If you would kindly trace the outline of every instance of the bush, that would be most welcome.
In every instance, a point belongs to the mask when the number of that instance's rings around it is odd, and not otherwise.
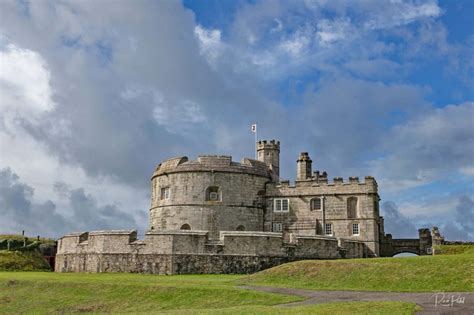
[[[43,256],[38,250],[22,251],[16,251],[0,250],[0,271],[47,271],[51,270],[49,265],[46,261]]]

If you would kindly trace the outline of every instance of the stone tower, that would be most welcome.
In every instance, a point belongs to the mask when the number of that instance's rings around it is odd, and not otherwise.
[[[311,179],[312,173],[312,161],[309,156],[308,152],[301,152],[299,157],[297,161],[297,174],[296,181]]]
[[[273,172],[279,178],[279,165],[280,145],[280,141],[271,140],[271,141],[264,140],[257,142],[257,160],[265,163]]]

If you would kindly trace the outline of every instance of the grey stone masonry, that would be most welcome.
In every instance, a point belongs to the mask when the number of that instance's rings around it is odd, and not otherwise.
[[[285,262],[306,259],[327,259],[363,257],[363,243],[352,241],[338,240],[332,237],[312,236],[295,236],[291,242],[285,242],[282,233],[233,231],[221,232],[218,242],[209,242],[207,231],[150,231],[146,233],[144,240],[136,240],[136,231],[94,231],[67,235],[58,240],[58,250],[56,258],[56,271],[61,272],[136,272],[166,274],[201,273],[246,273],[253,272]]]
[[[165,160],[156,167],[151,179],[151,202],[148,231],[143,240],[138,240],[135,230],[117,231],[99,231],[68,234],[59,240],[56,261],[56,272],[136,272],[166,274],[197,273],[250,273],[285,262],[303,259],[327,259],[390,256],[403,250],[427,255],[432,252],[432,245],[442,243],[443,239],[438,230],[420,229],[419,239],[403,240],[392,239],[391,234],[385,234],[384,222],[379,212],[379,199],[377,181],[369,175],[362,180],[357,177],[350,177],[345,181],[341,176],[329,181],[327,172],[313,169],[313,162],[307,152],[302,152],[296,162],[296,180],[293,185],[280,178],[280,141],[264,140],[256,142],[257,160],[245,158],[239,163],[232,161],[232,156],[218,155],[201,155],[194,161],[184,156]]]

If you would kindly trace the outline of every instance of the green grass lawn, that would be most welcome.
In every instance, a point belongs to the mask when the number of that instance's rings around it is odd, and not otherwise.
[[[126,312],[141,313],[194,314],[312,314],[413,314],[416,308],[415,303],[389,302],[367,302],[331,303],[316,305],[292,307],[283,307],[275,305],[302,300],[298,297],[259,292],[237,288],[234,283],[243,276],[225,275],[200,275],[164,276],[133,274],[62,274],[47,272],[0,272],[0,314],[34,313],[38,314],[83,312],[88,313],[109,313]]]
[[[111,273],[105,274],[33,272],[0,272],[0,314],[34,313],[39,314],[84,312],[89,313],[128,313],[207,314],[408,314],[412,314],[418,309],[414,303],[398,302],[353,302],[285,307],[278,305],[303,300],[299,297],[245,290],[238,287],[239,284],[261,285],[329,290],[398,291],[412,292],[449,291],[474,291],[474,255],[471,248],[447,248],[441,248],[447,255],[391,258],[302,261],[283,265],[248,276],[236,275],[190,275],[168,276]]]
[[[474,291],[474,254],[470,254],[473,247],[471,244],[471,249],[465,249],[462,254],[450,255],[365,259],[331,260],[322,260],[300,261],[275,267],[246,277],[239,280],[241,283],[259,285],[302,288],[322,290],[351,290],[374,291],[422,292],[443,291]]]

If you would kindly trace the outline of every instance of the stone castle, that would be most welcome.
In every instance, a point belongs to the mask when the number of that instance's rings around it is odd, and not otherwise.
[[[186,157],[173,158],[160,163],[151,178],[151,203],[149,228],[143,240],[138,240],[136,231],[102,231],[75,233],[64,236],[58,242],[55,270],[59,272],[138,272],[162,274],[207,273],[250,273],[286,262],[304,259],[324,259],[390,256],[400,252],[410,252],[422,255],[431,253],[432,244],[441,242],[442,238],[437,228],[419,230],[419,239],[393,239],[390,234],[385,235],[383,218],[379,214],[379,199],[377,183],[373,177],[366,176],[363,182],[356,177],[351,177],[345,182],[340,176],[329,182],[327,172],[312,171],[312,161],[307,152],[302,152],[296,162],[296,180],[294,186],[279,177],[280,142],[272,140],[257,142],[257,160],[245,158],[240,163],[234,162],[230,156],[202,155],[192,162]]]

